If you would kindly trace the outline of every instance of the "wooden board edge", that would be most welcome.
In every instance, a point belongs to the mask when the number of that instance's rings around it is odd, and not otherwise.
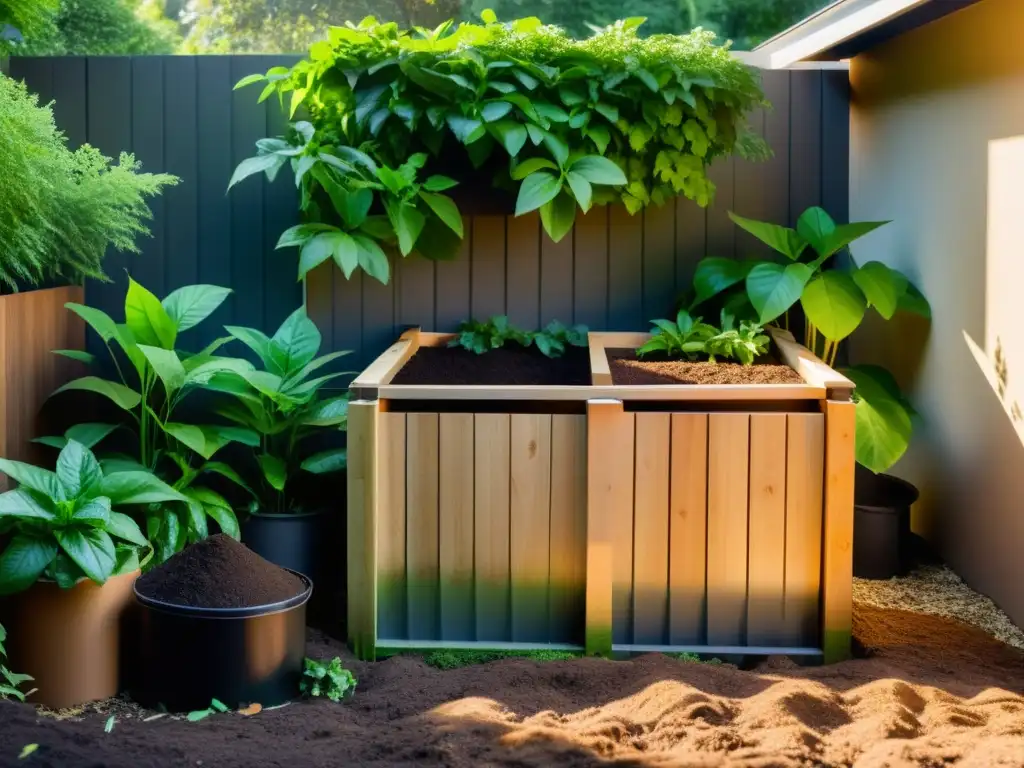
[[[404,332],[399,339],[380,355],[351,382],[350,388],[356,390],[364,388],[373,388],[390,382],[398,372],[419,348],[421,333],[419,328],[413,328]]]
[[[808,349],[796,341],[792,333],[786,330],[777,328],[767,328],[768,332],[778,349],[783,361],[801,376],[807,384],[825,389],[830,400],[849,400],[855,386],[854,382],[828,366]]]
[[[823,406],[825,413],[825,472],[823,494],[822,613],[822,643],[825,664],[850,659],[852,634],[852,594],[855,440],[855,404],[851,402],[826,401]]]
[[[428,400],[469,401],[478,400],[543,401],[583,401],[606,399],[629,401],[676,401],[713,403],[719,401],[737,402],[823,400],[827,394],[825,389],[807,384],[753,384],[749,385],[647,385],[625,386],[614,385],[568,386],[511,385],[505,386],[483,385],[382,385],[375,390],[380,398],[396,400]]]
[[[358,400],[350,403],[348,413],[348,467],[347,498],[348,642],[356,656],[363,660],[373,660],[375,656],[377,619],[376,615],[377,601],[376,535],[377,517],[377,433],[379,402]]]
[[[591,373],[591,384],[595,386],[612,386],[612,381],[610,369],[602,339],[604,334],[589,332],[588,337],[588,345]]]

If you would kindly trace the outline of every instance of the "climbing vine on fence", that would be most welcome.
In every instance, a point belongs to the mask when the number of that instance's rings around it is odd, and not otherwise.
[[[432,260],[454,257],[463,233],[461,212],[447,191],[472,177],[516,193],[515,215],[538,210],[545,230],[557,242],[571,230],[578,210],[621,201],[631,213],[681,194],[706,207],[715,191],[706,171],[710,161],[735,153],[754,158],[767,154],[763,141],[748,132],[744,115],[765,102],[757,75],[701,29],[683,36],[638,37],[641,18],[622,20],[579,42],[534,17],[501,24],[489,10],[480,25],[444,23],[435,29],[404,30],[372,19],[331,29],[327,40],[314,44],[305,61],[245,77],[236,87],[263,84],[260,102],[276,95],[294,122],[286,136],[257,141],[258,154],[239,165],[230,184],[264,171],[272,180],[285,164],[292,166],[305,222],[284,232],[278,247],[300,247],[300,275],[332,258],[348,277],[359,267],[384,283],[390,278],[384,246],[395,244],[403,256],[416,252]]]

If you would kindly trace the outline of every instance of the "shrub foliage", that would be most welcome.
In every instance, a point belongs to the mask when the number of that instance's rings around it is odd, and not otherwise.
[[[369,18],[357,25],[331,28],[328,40],[313,44],[308,57],[291,68],[278,67],[243,79],[238,86],[263,83],[262,101],[276,94],[291,114],[305,113],[287,137],[258,141],[259,155],[240,165],[231,183],[263,170],[271,179],[287,162],[294,169],[308,223],[285,233],[280,245],[301,247],[300,275],[332,257],[348,276],[359,267],[386,283],[389,269],[379,245],[396,241],[403,256],[415,251],[429,258],[453,257],[463,233],[460,212],[446,190],[475,176],[517,192],[516,215],[538,210],[547,233],[557,241],[571,229],[578,209],[619,201],[632,213],[682,194],[703,206],[711,201],[715,189],[707,174],[708,163],[733,153],[755,158],[766,154],[764,143],[747,132],[745,114],[764,102],[757,76],[701,29],[684,36],[637,36],[643,18],[620,21],[585,40],[573,40],[561,30],[529,17],[503,25],[485,10],[482,24],[443,24],[435,29],[405,29]]]
[[[85,277],[105,279],[101,261],[109,244],[120,250],[136,251],[135,238],[148,232],[144,222],[151,216],[145,199],[159,193],[163,187],[178,182],[172,175],[138,173],[139,165],[131,154],[122,154],[116,164],[88,144],[74,151],[68,149],[65,138],[56,128],[50,106],[41,106],[22,84],[0,75],[0,230],[0,282],[13,290],[21,283],[35,285],[52,278],[79,280]]]

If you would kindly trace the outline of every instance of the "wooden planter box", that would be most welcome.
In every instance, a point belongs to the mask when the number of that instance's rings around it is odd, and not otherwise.
[[[76,362],[51,353],[56,349],[85,350],[85,326],[80,317],[64,308],[66,302],[84,303],[84,288],[73,286],[28,291],[0,296],[0,457],[36,463],[40,446],[31,442],[33,438],[52,433],[40,421],[40,411],[52,392],[75,376]],[[8,478],[0,473],[0,492],[9,488]]]
[[[349,416],[348,539],[349,640],[359,656],[372,659],[378,648],[577,649],[599,654],[658,650],[721,654],[790,654],[839,659],[849,654],[852,564],[853,422],[852,383],[823,364],[783,332],[775,335],[782,358],[802,376],[804,384],[613,386],[604,349],[641,344],[647,334],[590,333],[592,386],[458,386],[392,385],[391,379],[420,346],[445,344],[451,335],[409,331],[353,381]]]

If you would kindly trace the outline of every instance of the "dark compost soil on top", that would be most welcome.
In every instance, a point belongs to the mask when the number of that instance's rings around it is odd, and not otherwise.
[[[569,347],[563,356],[556,358],[547,358],[534,347],[525,348],[516,344],[509,345],[478,355],[462,348],[438,347],[421,347],[394,377],[392,384],[451,385],[589,385],[591,381],[588,349],[579,347]]]
[[[224,534],[218,534],[192,545],[139,578],[136,583],[138,592],[144,596],[168,603],[193,607],[216,608],[237,608],[267,605],[287,600],[302,593],[306,586],[298,577],[261,557],[239,542]]]
[[[193,723],[169,716],[143,723],[150,715],[115,700],[74,719],[57,722],[20,703],[0,702],[0,766],[109,767],[187,766],[311,768],[345,766],[559,766],[743,766],[749,768],[831,766],[874,768],[908,766],[1021,766],[1024,759],[1024,655],[978,630],[944,618],[857,606],[853,627],[863,658],[825,667],[800,668],[784,658],[772,658],[749,672],[730,666],[684,662],[653,653],[625,663],[591,659],[542,663],[518,659],[446,671],[434,670],[411,656],[370,664],[346,660],[360,681],[354,697],[336,705],[324,700],[302,701],[247,717],[232,712]],[[307,649],[315,657],[346,656],[340,644],[315,636]],[[22,762],[16,758],[26,744],[38,744],[38,751]],[[103,733],[109,712],[118,715],[113,731]]]
[[[720,361],[715,362],[660,359],[653,355],[641,360],[632,349],[608,349],[607,353],[613,384],[620,385],[699,384],[804,384],[803,379],[791,368],[768,356],[748,367],[734,362]]]

